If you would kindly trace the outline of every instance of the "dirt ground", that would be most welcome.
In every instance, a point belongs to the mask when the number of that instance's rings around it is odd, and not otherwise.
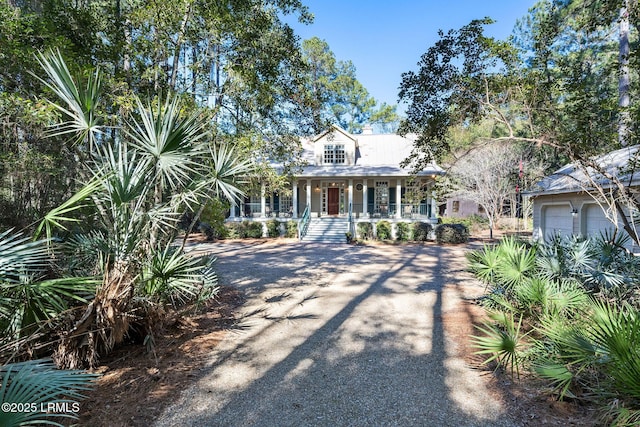
[[[199,312],[185,311],[173,317],[163,330],[156,334],[153,345],[130,344],[122,346],[107,358],[103,359],[102,364],[96,371],[102,374],[94,390],[88,393],[88,398],[82,403],[79,424],[89,426],[151,426],[158,413],[175,401],[177,395],[196,381],[205,369],[211,352],[226,334],[234,333],[234,326],[237,322],[238,312],[245,298],[235,290],[221,283],[221,290],[216,300],[210,303]],[[501,398],[510,413],[515,413],[524,426],[597,426],[595,409],[570,402],[559,402],[544,392],[544,386],[525,376],[519,381],[512,381],[508,375],[492,371],[490,367],[481,364],[482,360],[474,354],[469,341],[469,336],[474,333],[473,324],[478,323],[484,311],[472,302],[464,301],[458,310],[450,311],[444,314],[443,321],[446,332],[458,342],[459,348],[468,364],[479,370],[480,375],[490,375],[495,394]]]

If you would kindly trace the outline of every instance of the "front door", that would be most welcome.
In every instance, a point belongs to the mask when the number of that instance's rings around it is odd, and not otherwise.
[[[327,215],[339,215],[339,188],[327,188]]]

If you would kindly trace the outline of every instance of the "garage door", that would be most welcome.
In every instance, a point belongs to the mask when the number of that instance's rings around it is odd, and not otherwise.
[[[544,206],[542,209],[542,231],[545,239],[552,235],[557,234],[568,236],[572,235],[573,231],[573,218],[571,212],[571,206],[567,204],[568,205],[562,205]]]
[[[585,229],[586,235],[596,237],[606,230],[611,230],[614,228],[611,222],[606,218],[603,210],[595,204],[584,205],[586,225]]]
[[[606,218],[603,210],[597,204],[590,204],[584,206],[586,223],[584,228],[586,233],[588,236],[597,237],[606,230],[613,231],[614,225]],[[630,238],[624,246],[632,252],[637,252],[638,248]],[[624,233],[626,235],[627,233],[620,228],[620,233]]]

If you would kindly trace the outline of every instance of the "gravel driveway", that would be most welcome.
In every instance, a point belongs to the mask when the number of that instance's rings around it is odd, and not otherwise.
[[[217,254],[220,283],[239,288],[247,297],[240,322],[211,355],[210,363],[193,386],[177,396],[175,404],[159,415],[156,426],[517,426],[488,387],[487,372],[470,368],[460,357],[456,343],[444,329],[442,319],[449,311],[460,310],[462,299],[478,295],[483,288],[464,271],[464,247],[443,247],[434,245],[370,246],[328,245],[296,243],[224,243],[195,245],[194,250]]]

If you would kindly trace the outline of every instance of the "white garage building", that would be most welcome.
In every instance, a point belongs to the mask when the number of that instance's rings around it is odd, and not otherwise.
[[[615,219],[607,209],[607,204],[599,204],[588,184],[589,180],[584,171],[572,164],[568,164],[551,175],[538,182],[533,190],[525,194],[533,200],[533,238],[539,240],[548,239],[552,234],[568,235],[597,236],[607,230],[613,231],[616,227],[609,218]],[[624,177],[623,182],[631,186],[640,188],[640,170],[633,174],[628,164],[638,164],[639,146],[634,146],[612,152],[595,159],[609,173],[620,178]],[[592,176],[606,188],[610,185],[609,180],[592,172]],[[640,252],[640,248],[631,241],[626,245],[632,252]],[[620,223],[619,232],[625,233]]]

